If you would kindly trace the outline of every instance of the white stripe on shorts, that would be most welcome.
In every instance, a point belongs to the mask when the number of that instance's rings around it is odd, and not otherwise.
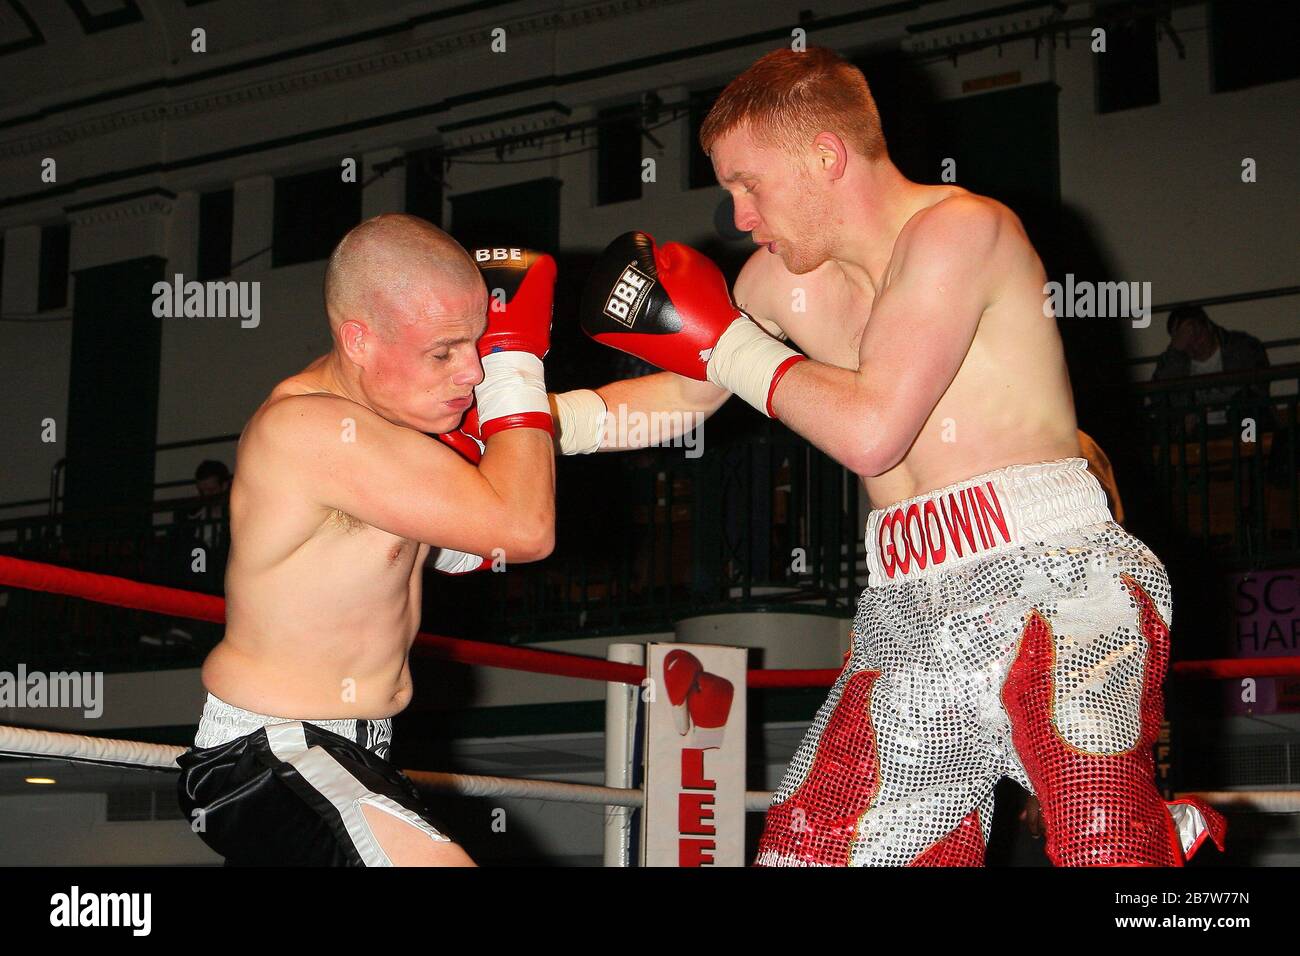
[[[301,720],[269,725],[264,728],[272,751],[280,760],[293,766],[302,779],[329,801],[338,812],[359,856],[367,866],[393,866],[391,861],[375,837],[363,813],[362,805],[370,805],[396,816],[439,842],[450,842],[449,838],[440,833],[416,814],[383,795],[374,793],[365,787],[322,747],[308,747]]]

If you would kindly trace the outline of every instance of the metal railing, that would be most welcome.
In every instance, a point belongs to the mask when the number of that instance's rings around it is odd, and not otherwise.
[[[513,569],[512,573],[426,579],[440,616],[449,607],[482,606],[490,609],[480,624],[511,640],[540,640],[619,630],[670,630],[676,617],[713,610],[778,606],[839,615],[851,613],[866,579],[862,535],[858,520],[860,483],[849,472],[777,423],[764,422],[747,438],[712,447],[705,456],[690,460],[674,449],[654,449],[624,463],[617,455],[562,463],[559,484],[563,489],[569,472],[600,465],[606,474],[585,480],[579,488],[618,487],[618,493],[593,510],[589,495],[569,507],[561,494],[556,552],[546,561]]]
[[[53,515],[57,514],[62,510],[64,481],[66,474],[67,459],[64,457],[57,460],[51,468],[48,502],[48,514]],[[231,434],[184,440],[158,444],[154,449],[156,453],[210,445],[227,444],[239,441],[240,434]],[[192,479],[179,479],[154,484],[155,493],[159,490],[192,485]],[[29,499],[21,501],[0,503],[0,510],[31,506],[42,503],[45,499]]]
[[[154,502],[145,508],[121,507],[84,514],[39,515],[0,521],[0,553],[207,593],[221,593],[228,547],[228,518],[211,512],[211,504],[197,497]],[[77,668],[93,663],[94,669],[108,671],[196,666],[221,637],[220,626],[179,619],[14,588],[4,591],[0,611],[0,660],[39,663],[45,668]],[[195,556],[195,548],[202,548],[201,559]]]
[[[1196,547],[1242,568],[1258,568],[1300,561],[1300,460],[1296,437],[1300,424],[1300,363],[1257,370],[1143,383],[1132,388],[1143,404],[1139,430],[1150,502],[1162,532],[1171,544]]]

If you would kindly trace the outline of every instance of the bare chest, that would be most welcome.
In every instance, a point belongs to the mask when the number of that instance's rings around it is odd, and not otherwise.
[[[427,546],[392,534],[367,524],[343,511],[332,510],[313,538],[312,543],[319,549],[329,551],[337,560],[329,562],[334,566],[347,566],[352,574],[373,580],[387,580],[398,586],[409,580],[428,551]]]

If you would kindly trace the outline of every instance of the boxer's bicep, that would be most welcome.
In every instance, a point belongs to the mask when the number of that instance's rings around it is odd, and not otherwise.
[[[515,523],[506,502],[475,467],[445,445],[420,433],[390,425],[395,432],[355,456],[344,454],[333,483],[341,499],[350,502],[353,516],[381,530],[431,546],[487,556],[498,547],[512,554],[519,550],[508,529]]]
[[[997,213],[985,206],[972,204],[918,225],[886,288],[876,299],[861,342],[859,377],[870,384],[881,405],[877,419],[888,423],[890,445],[905,450],[910,445],[962,366],[990,296],[989,260],[997,241]]]

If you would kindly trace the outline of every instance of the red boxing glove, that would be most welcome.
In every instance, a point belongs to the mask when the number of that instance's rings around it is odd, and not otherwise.
[[[472,405],[465,413],[459,428],[450,432],[434,435],[437,439],[458,453],[471,464],[478,465],[485,449],[480,433],[476,406]]]
[[[683,376],[711,382],[734,393],[772,417],[771,396],[787,370],[803,358],[763,330],[732,302],[724,278],[715,264],[701,253],[676,242],[657,247],[652,237],[642,232],[628,232],[614,241],[601,256],[587,284],[581,310],[581,326],[592,338]]]
[[[470,463],[476,466],[481,460],[484,445],[479,435],[479,426],[476,407],[472,406],[466,412],[459,429],[447,433],[435,435],[437,439],[458,453]],[[427,562],[438,572],[456,575],[487,569],[491,566],[491,561],[478,555],[442,548],[432,548]]]
[[[522,427],[540,428],[553,435],[554,431],[545,385],[542,359],[549,350],[556,266],[552,256],[524,249],[495,247],[475,249],[471,254],[482,273],[490,296],[487,327],[478,344],[485,380],[474,390],[484,439],[504,429]]]

